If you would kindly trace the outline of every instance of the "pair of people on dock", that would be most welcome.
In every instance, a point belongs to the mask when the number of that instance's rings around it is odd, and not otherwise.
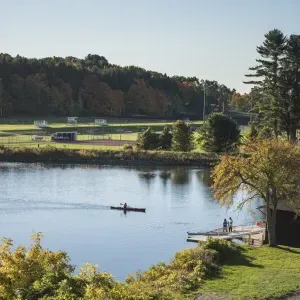
[[[223,232],[232,232],[233,221],[231,217],[230,216],[228,222],[225,217],[225,220],[224,218],[223,225]]]

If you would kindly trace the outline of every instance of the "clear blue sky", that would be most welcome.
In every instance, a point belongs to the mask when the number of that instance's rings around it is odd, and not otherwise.
[[[1,52],[6,52],[14,56],[18,54],[29,57],[62,56],[74,56],[83,58],[89,53],[105,56],[112,63],[123,65],[134,65],[171,75],[195,76],[201,79],[215,80],[241,92],[248,91],[250,87],[243,84],[244,75],[250,65],[255,64],[256,46],[262,43],[264,34],[275,27],[287,34],[296,33],[300,34],[300,0],[134,0],[0,0],[0,22]]]

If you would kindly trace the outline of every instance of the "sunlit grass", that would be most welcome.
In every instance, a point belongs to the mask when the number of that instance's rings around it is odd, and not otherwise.
[[[218,277],[205,281],[202,286],[200,292],[212,292],[224,295],[229,295],[229,299],[274,299],[282,296],[290,292],[300,290],[300,249],[283,247],[275,248],[265,246],[260,248],[246,248],[241,257],[231,257],[224,265]]]
[[[123,149],[123,146],[108,146],[104,145],[84,144],[63,143],[47,142],[40,142],[42,143],[36,142],[26,142],[21,144],[19,143],[13,143],[5,145],[6,146],[10,148],[39,148],[48,147],[50,146],[55,148],[64,149],[75,149],[82,150],[80,149],[91,150],[119,150]]]
[[[163,126],[162,127],[167,125],[171,126],[174,122],[175,121],[167,121],[163,122],[154,120],[153,121],[143,122],[139,121],[139,122],[124,123],[124,120],[121,120],[118,122],[118,120],[113,120],[115,121],[108,121],[108,127],[130,127],[134,128],[138,127],[161,126]],[[3,131],[14,131],[35,130],[44,130],[39,128],[33,124],[0,124],[0,132]],[[102,126],[95,126],[95,124],[91,122],[85,122],[72,125],[68,125],[67,123],[57,123],[53,122],[53,123],[49,122],[48,124],[50,128],[60,128],[58,129],[64,128],[83,127],[98,128],[102,128]],[[204,123],[201,121],[193,121],[193,124],[198,125]],[[122,121],[122,123],[120,123],[120,121]]]

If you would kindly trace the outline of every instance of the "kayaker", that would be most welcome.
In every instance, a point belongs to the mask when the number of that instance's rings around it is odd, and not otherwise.
[[[127,207],[127,203],[124,203],[124,206],[123,206],[125,210]]]
[[[230,216],[229,218],[229,222],[228,220],[229,226],[229,232],[232,232],[233,222],[232,218]]]
[[[227,232],[227,222],[226,217],[223,222],[223,232]]]

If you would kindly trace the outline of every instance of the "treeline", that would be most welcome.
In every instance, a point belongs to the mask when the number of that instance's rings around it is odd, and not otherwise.
[[[235,91],[215,81],[200,81],[195,77],[170,77],[165,74],[158,73],[133,66],[123,67],[111,64],[102,56],[89,54],[83,59],[69,56],[64,58],[58,57],[51,57],[39,59],[31,59],[19,56],[13,57],[8,54],[0,54],[0,112],[3,117],[24,116],[110,116],[121,117],[138,116],[173,118],[186,116],[198,118],[203,115],[204,83],[206,92],[206,113],[213,111],[226,111],[230,105],[232,96]]]

